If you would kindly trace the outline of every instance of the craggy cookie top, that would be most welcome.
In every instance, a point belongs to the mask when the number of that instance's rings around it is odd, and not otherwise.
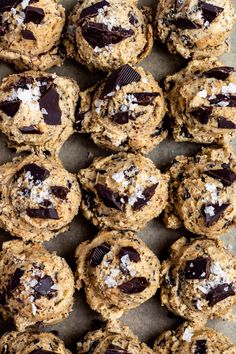
[[[139,230],[143,228],[148,221],[158,216],[166,205],[168,194],[167,176],[163,174],[162,175],[151,160],[139,154],[123,153],[120,153],[106,157],[96,158],[88,168],[80,171],[78,176],[83,190],[82,206],[82,211],[87,219],[91,220],[94,225],[98,225],[102,228],[111,228],[119,230]]]
[[[20,332],[15,331],[9,332],[3,335],[0,340],[0,352],[4,354],[71,354],[71,352],[65,348],[63,341],[58,338],[58,337],[51,333]]]
[[[67,31],[67,37],[64,42],[68,56],[87,66],[90,69],[97,69],[107,71],[117,68],[126,63],[134,64],[138,62],[148,55],[152,48],[153,43],[152,26],[147,23],[147,19],[144,15],[138,8],[135,2],[130,0],[108,0],[87,0],[77,4],[69,17]]]
[[[79,88],[76,82],[72,79],[65,77],[60,77],[55,74],[41,72],[29,71],[18,75],[14,74],[5,78],[0,86],[0,130],[7,135],[13,146],[20,150],[25,150],[48,151],[52,154],[57,154],[65,141],[73,132],[74,126],[76,105],[78,98]]]
[[[236,19],[234,8],[230,0],[169,0],[160,0],[158,3],[155,27],[156,35],[162,42],[166,43],[170,52],[174,54],[178,53],[185,58],[197,58],[218,56],[228,51],[229,46],[227,41]]]
[[[212,143],[217,143],[221,144],[230,140],[236,136],[236,80],[233,76],[234,68],[225,66],[215,58],[207,58],[209,59],[191,61],[186,68],[177,73],[166,78],[165,85],[170,111],[172,118],[173,136],[176,141],[183,141],[203,143],[207,144]]]
[[[170,249],[169,259],[162,264],[162,276],[161,297],[162,305],[166,305],[169,310],[186,319],[197,321],[204,321],[208,319],[219,318],[229,318],[231,309],[236,303],[236,257],[231,254],[224,246],[223,242],[217,240],[200,238],[189,240],[181,238],[174,243]]]
[[[157,354],[214,354],[232,354],[236,353],[236,346],[225,336],[221,333],[217,332],[211,328],[205,327],[201,325],[186,322],[175,330],[170,330],[163,333],[160,336],[155,342],[154,347],[154,352]]]
[[[170,182],[169,189],[169,201],[164,211],[164,222],[167,227],[176,229],[183,224],[189,231],[203,236],[212,237],[220,236],[236,226],[236,162],[234,153],[229,147],[225,146],[224,147],[204,148],[195,157],[177,156],[173,161],[169,171]]]
[[[145,344],[140,342],[137,336],[136,337],[129,328],[118,321],[111,321],[106,324],[102,329],[91,332],[88,332],[83,341],[78,343],[77,346],[78,350],[77,354],[91,353],[94,354],[120,354],[118,353],[127,354],[154,354],[152,350]]]
[[[112,72],[100,85],[81,93],[80,110],[77,116],[77,131],[81,132],[90,133],[93,140],[97,145],[113,150],[122,151],[140,151],[146,153],[151,150],[167,136],[167,130],[164,129],[163,122],[163,118],[166,112],[166,107],[162,90],[154,79],[151,73],[145,71],[140,67],[133,68],[127,64]]]
[[[22,332],[28,327],[33,326],[37,323],[41,323],[44,325],[51,325],[59,322],[68,316],[72,308],[74,288],[74,280],[72,272],[64,259],[50,253],[39,244],[25,244],[21,241],[14,241],[3,243],[3,249],[0,255],[0,270],[1,274],[0,289],[1,298],[0,305],[0,311],[5,319],[13,319],[17,329]]]
[[[66,230],[67,226],[78,212],[81,198],[80,189],[76,177],[64,169],[59,161],[49,157],[31,155],[25,158],[18,158],[7,164],[0,166],[0,226],[15,236],[20,237],[24,240],[31,240],[34,242],[43,242]]]
[[[58,0],[11,0],[7,1],[1,1],[0,8],[0,20],[1,24],[0,31],[0,59],[11,62],[20,70],[29,69],[39,69],[44,70],[54,65],[61,63],[62,59],[58,56],[58,51],[56,47],[60,39],[65,20],[65,11],[63,7],[58,4]]]
[[[159,261],[153,252],[133,233],[128,231],[124,232],[116,231],[102,231],[91,241],[87,241],[78,246],[76,253],[77,262],[76,281],[76,286],[79,290],[84,285],[86,294],[87,300],[92,309],[98,311],[106,319],[115,319],[120,317],[130,309],[137,307],[150,298],[155,294],[159,285],[159,274],[160,266]]]

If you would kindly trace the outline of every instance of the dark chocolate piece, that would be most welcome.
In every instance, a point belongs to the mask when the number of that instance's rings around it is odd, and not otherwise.
[[[34,22],[32,23],[36,24],[40,24],[41,23],[45,16],[44,10],[40,8],[29,6],[27,6],[25,10],[25,18],[24,23]]]
[[[122,283],[124,284],[119,285],[119,290],[120,288],[121,292],[128,294],[133,294],[142,292],[147,288],[149,284],[148,280],[144,277],[137,277],[133,278],[129,281]]]
[[[12,7],[13,8],[14,8],[18,6],[22,1],[23,0],[1,0],[0,3],[0,12],[10,11]]]
[[[7,32],[9,28],[9,25],[7,21],[3,22],[2,22],[0,26],[0,36],[4,36]]]
[[[200,107],[193,109],[190,113],[193,117],[198,119],[201,124],[207,124],[212,113],[213,107],[207,107],[203,106],[201,107]]]
[[[83,20],[87,18],[89,18],[97,16],[99,12],[99,9],[102,9],[107,6],[108,7],[110,6],[109,2],[105,1],[107,0],[103,0],[90,6],[82,10],[81,15],[80,13],[80,18],[79,23]]]
[[[109,252],[110,252],[111,247],[108,243],[104,242],[104,243],[94,248],[91,253],[90,262],[91,266],[95,267],[101,263],[103,259],[104,256]]]
[[[126,246],[128,247],[122,247],[119,252],[118,257],[120,259],[124,256],[128,255],[130,260],[136,263],[140,261],[141,260],[139,252],[137,250],[130,246]]]
[[[135,202],[133,206],[133,210],[138,210],[140,209],[147,204],[148,201],[152,198],[155,193],[156,189],[158,185],[158,183],[146,188],[143,192],[143,194],[144,198],[138,198],[136,202]]]
[[[221,183],[225,186],[229,186],[233,184],[236,180],[236,174],[229,168],[222,168],[224,169],[210,170],[204,172],[204,173],[213,178],[220,180]]]
[[[137,27],[137,26],[139,22],[135,14],[130,11],[128,15],[129,22],[134,26]]]
[[[28,164],[23,167],[23,171],[27,172],[31,172],[30,173],[33,179],[34,183],[39,182],[41,182],[48,178],[50,174],[50,172],[46,169],[37,165],[38,164],[32,163],[30,164]]]
[[[175,25],[177,28],[182,29],[198,29],[202,27],[202,26],[198,24],[191,21],[190,19],[182,17],[177,17],[177,18],[169,20],[170,23]]]
[[[199,257],[198,259],[186,261],[185,270],[184,269],[186,279],[206,279],[209,277],[210,273],[211,261],[210,257]]]
[[[124,205],[121,201],[122,197],[119,196],[118,193],[114,192],[109,188],[101,184],[97,184],[96,183],[95,188],[99,197],[100,198],[101,198],[105,206],[109,207],[110,208],[114,208],[118,210],[122,211],[124,207]]]
[[[219,7],[215,5],[209,3],[203,2],[201,6],[203,18],[204,18],[204,21],[208,21],[210,24],[224,9],[221,7]]]
[[[0,103],[0,110],[10,117],[14,117],[15,115],[18,111],[20,107],[21,101],[18,99],[11,101],[4,101]]]
[[[160,93],[156,92],[142,92],[138,93],[128,93],[128,95],[132,95],[136,98],[135,99],[132,103],[137,103],[138,105],[145,106],[149,105],[153,102],[156,97],[160,96]]]
[[[48,114],[43,114],[44,120],[47,125],[61,125],[61,117],[62,113],[59,104],[59,95],[55,88],[51,87],[44,93],[39,100],[40,110],[45,109],[47,113]]]
[[[32,31],[26,29],[21,31],[22,35],[23,38],[27,40],[36,40],[36,39]]]
[[[111,344],[106,351],[105,354],[132,354],[126,350],[121,348],[121,347]]]
[[[56,197],[60,199],[65,200],[67,195],[69,191],[69,189],[65,187],[61,186],[51,186],[51,188],[50,188],[52,192]]]
[[[115,44],[120,42],[121,41],[134,35],[134,31],[131,29],[127,30],[119,26],[115,26],[110,30],[109,31],[108,26],[102,23],[88,22],[86,22],[82,27],[82,34],[85,39],[93,48],[97,47],[99,48],[103,48],[111,44]]]
[[[39,295],[43,296],[47,296],[50,292],[54,291],[54,290],[50,288],[54,285],[54,283],[51,277],[46,275],[42,278],[38,280],[40,281],[35,285],[34,289]]]
[[[218,128],[225,129],[236,129],[236,124],[230,120],[225,118],[226,117],[218,117]]]
[[[223,103],[221,102],[227,103],[226,107],[236,107],[236,97],[235,95],[227,94],[217,94],[215,98],[208,98],[208,100],[211,104],[215,105],[219,105],[220,107],[219,103]]]
[[[204,72],[203,73],[202,75],[209,78],[214,78],[220,80],[226,80],[229,76],[230,75],[235,71],[233,67],[223,66],[221,67],[216,67]]]
[[[16,268],[15,272],[12,277],[8,286],[7,287],[7,293],[10,294],[16,289],[17,289],[20,284],[20,280],[24,273],[24,271],[19,268]]]
[[[35,350],[34,350],[28,354],[58,354],[55,352],[42,349],[37,349]]]
[[[32,208],[28,208],[26,211],[27,215],[32,218],[50,219],[59,219],[58,213],[57,213],[56,209],[52,208],[45,208],[41,207],[37,209]]]
[[[211,307],[212,307],[219,302],[231,296],[233,296],[235,295],[235,291],[233,289],[231,284],[224,283],[226,284],[221,284],[215,287],[214,289],[210,290],[206,296],[206,300],[208,301],[208,305]]]
[[[104,88],[100,97],[100,99],[108,98],[109,96],[108,95],[116,90],[117,87],[121,88],[121,87],[129,84],[133,82],[137,82],[141,80],[141,78],[140,74],[133,69],[130,65],[127,64],[122,66],[118,69],[112,72],[108,77],[105,82],[105,84]]]
[[[207,340],[197,340],[195,344],[195,349],[194,354],[207,354]]]
[[[130,118],[132,118],[132,117],[129,113],[128,111],[124,112],[119,112],[111,116],[112,120],[112,121],[118,124],[123,125],[121,124],[126,124],[128,123]]]
[[[38,129],[37,129],[35,125],[31,125],[29,126],[25,126],[21,128],[19,128],[20,132],[23,134],[44,134]]]
[[[224,212],[228,207],[231,204],[225,203],[220,206],[216,204],[210,204],[203,206],[203,214],[205,218],[205,222],[207,227],[209,227],[213,225],[214,223],[218,221]],[[214,211],[214,215],[210,215],[210,214],[205,212],[205,208],[207,207],[213,207]]]

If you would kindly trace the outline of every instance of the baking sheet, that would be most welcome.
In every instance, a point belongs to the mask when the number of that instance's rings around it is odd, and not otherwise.
[[[129,312],[122,320],[138,335],[141,340],[152,346],[154,339],[164,330],[176,327],[182,320],[176,317],[165,309],[160,306],[159,291],[154,297],[136,309]],[[76,343],[86,332],[98,326],[100,315],[91,310],[86,302],[84,292],[76,291],[73,311],[69,317],[62,323],[46,329],[49,330],[58,331],[59,336],[63,339],[68,347],[75,353]],[[46,244],[46,248],[51,251],[56,251],[58,255],[63,256],[74,270],[75,264],[74,252],[78,244],[83,241],[96,235],[97,231],[80,213],[72,223],[69,231],[58,236]],[[72,172],[76,172],[80,169],[88,166],[95,156],[106,155],[110,153],[97,148],[93,142],[83,135],[73,135],[65,144],[62,149],[60,155],[65,168]],[[167,74],[174,73],[186,65],[187,61],[178,56],[169,54],[165,46],[159,43],[155,43],[152,54],[140,64],[145,68],[150,71],[158,81],[163,80]],[[167,230],[162,223],[154,219],[139,235],[162,261],[166,257],[169,246],[178,238],[185,235],[186,231],[181,230],[175,231]],[[191,143],[175,143],[170,136],[148,155],[162,171],[177,154],[193,155],[202,146]],[[68,60],[62,67],[49,70],[60,75],[70,76],[76,79],[82,89],[87,88],[106,75],[97,72],[91,73],[84,67]],[[209,326],[222,331],[236,343],[236,322],[226,322],[220,320],[209,322]],[[221,58],[225,64],[231,66],[236,66],[236,27],[231,37],[231,52]],[[6,138],[0,133],[0,164],[11,160],[16,155],[6,147]],[[236,229],[222,238],[236,256]],[[14,72],[11,66],[0,63],[0,78]],[[62,2],[68,13],[77,1],[74,0],[63,0]],[[11,325],[0,319],[0,335],[10,329]],[[0,229],[0,242],[12,239],[10,235]],[[156,0],[142,0],[139,5],[147,5],[156,6]],[[236,141],[233,146],[236,152]],[[236,8],[236,0],[232,1]]]

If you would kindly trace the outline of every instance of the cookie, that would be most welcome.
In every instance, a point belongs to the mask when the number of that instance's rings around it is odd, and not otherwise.
[[[159,215],[164,208],[166,204],[168,196],[168,180],[167,176],[161,173],[150,159],[145,157],[140,154],[124,153],[120,153],[106,157],[96,158],[89,167],[80,171],[78,176],[83,190],[82,202],[81,207],[85,217],[90,220],[93,224],[102,228],[109,228],[117,230],[131,230],[135,231],[144,228],[148,221]]]
[[[228,40],[234,24],[236,20],[236,16],[234,8],[230,0],[207,0],[200,1],[192,0],[188,1],[184,0],[160,0],[158,3],[155,23],[154,25],[156,37],[164,43],[166,43],[169,51],[173,54],[179,54],[185,58],[199,58],[219,56],[225,53],[229,50]]]
[[[45,70],[55,65],[62,64],[63,60],[59,52],[58,46],[65,21],[65,9],[58,2],[58,0],[13,0],[9,1],[2,1],[0,7],[0,59],[13,64],[19,70]]]
[[[114,353],[130,354],[128,353],[137,354],[154,354],[152,350],[145,344],[140,342],[138,338],[129,328],[129,327],[118,321],[109,321],[104,327],[99,330],[88,332],[83,341],[78,343],[77,346],[78,350],[77,354],[91,353],[96,354],[110,354]]]
[[[4,319],[12,319],[18,331],[23,331],[40,323],[43,325],[52,325],[60,322],[68,316],[72,309],[73,302],[74,284],[73,274],[65,260],[55,254],[51,254],[42,246],[38,244],[24,243],[21,241],[16,240],[3,243],[3,251],[0,254],[0,270],[1,274],[0,291],[1,296],[0,307],[0,311]]]
[[[152,27],[144,13],[139,10],[135,1],[125,0],[120,1],[114,0],[86,0],[77,4],[71,13],[68,20],[67,34],[64,43],[68,57],[72,58],[86,66],[91,70],[97,69],[98,70],[108,71],[116,69],[125,63],[135,64],[145,58],[151,51],[153,44],[153,38]]]
[[[76,279],[76,286],[78,290],[84,286],[88,303],[92,309],[102,314],[104,319],[117,319],[130,310],[137,307],[152,297],[156,292],[159,286],[160,263],[155,255],[133,232],[105,231],[100,231],[98,235],[91,241],[87,241],[79,245],[76,251],[77,264]]]
[[[5,78],[0,86],[0,130],[7,136],[10,141],[10,145],[14,147],[19,151],[26,150],[33,150],[37,152],[43,151],[47,151],[53,154],[57,154],[64,143],[74,131],[75,115],[75,111],[78,98],[79,87],[74,80],[66,77],[60,77],[55,74],[51,74],[44,72],[29,71],[16,75],[11,75]]]
[[[21,237],[24,241],[31,240],[34,242],[42,242],[47,241],[56,235],[67,230],[68,225],[77,214],[81,199],[81,192],[76,177],[72,174],[65,170],[59,161],[49,157],[31,155],[25,158],[17,158],[7,164],[0,166],[0,226],[14,236]]]
[[[143,153],[147,153],[163,140],[167,135],[167,131],[164,127],[163,123],[163,119],[166,112],[166,106],[162,90],[157,83],[151,73],[145,71],[140,67],[133,68],[127,64],[112,72],[102,83],[101,83],[92,88],[85,91],[80,94],[80,109],[77,116],[77,131],[91,134],[93,141],[101,147],[115,151],[139,151]]]
[[[236,353],[236,346],[224,335],[208,327],[205,327],[202,325],[191,323],[186,322],[175,330],[170,330],[163,333],[160,336],[155,342],[154,347],[154,352],[157,354],[193,354],[231,354]]]
[[[162,305],[167,307],[171,311],[180,316],[190,320],[199,321],[204,321],[215,318],[230,318],[232,308],[236,303],[236,257],[231,254],[224,246],[223,242],[219,240],[200,238],[189,240],[183,237],[171,245],[169,259],[163,262],[161,273],[162,277],[161,294],[161,299]]]
[[[63,341],[61,340],[55,335],[51,333],[47,333],[25,332],[21,333],[16,331],[12,331],[5,334],[1,337],[0,342],[0,352],[4,354],[65,354],[71,354],[71,352],[65,348]]]
[[[166,78],[165,85],[170,112],[172,119],[173,136],[176,141],[181,141],[194,142],[208,144],[213,143],[220,144],[224,144],[228,142],[236,136],[236,79],[232,74],[235,68],[226,66],[214,58],[210,58],[202,60],[195,60],[189,63],[187,67],[179,72]]]
[[[211,237],[216,237],[224,234],[236,226],[236,221],[236,159],[234,153],[227,145],[226,147],[204,148],[194,157],[178,156],[174,159],[168,173],[170,178],[169,193],[169,200],[164,212],[164,222],[166,227],[176,229],[182,225],[190,231],[196,234]]]

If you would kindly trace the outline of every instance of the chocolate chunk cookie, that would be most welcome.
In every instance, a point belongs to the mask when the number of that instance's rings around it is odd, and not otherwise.
[[[80,94],[81,101],[79,111],[77,114],[77,131],[82,132],[89,133],[96,144],[107,149],[119,151],[127,151],[134,150],[146,153],[151,150],[167,136],[167,131],[163,124],[163,118],[166,112],[166,106],[162,91],[158,84],[150,73],[145,71],[140,67],[133,68],[127,64],[112,72],[101,84]]]
[[[31,240],[34,242],[41,242],[46,241],[58,234],[65,231],[75,215],[77,215],[81,197],[80,189],[76,177],[64,169],[59,161],[52,158],[34,155],[31,155],[25,158],[18,158],[7,164],[0,166],[0,226],[15,236],[20,237],[24,240]]]
[[[112,228],[118,230],[132,230],[134,231],[142,229],[148,221],[159,215],[164,208],[166,204],[168,196],[168,179],[166,175],[160,173],[152,161],[140,154],[122,153],[94,159],[89,168],[81,170],[78,175],[83,191],[82,203],[81,207],[85,217],[90,220],[94,225],[98,225],[102,228]]]
[[[0,311],[5,319],[13,319],[16,327],[19,331],[23,331],[27,328],[31,327],[38,323],[45,325],[52,325],[60,322],[68,316],[72,308],[74,288],[74,279],[71,271],[65,260],[54,254],[50,254],[45,248],[38,244],[33,244],[29,243],[25,244],[21,241],[17,240],[3,243],[3,249],[0,255],[0,270],[1,274],[0,291]]]
[[[68,56],[87,66],[91,70],[96,69],[105,71],[109,71],[115,69],[124,64],[128,63],[135,64],[146,57],[152,49],[153,39],[152,28],[144,14],[137,7],[136,2],[128,0],[117,1],[115,0],[87,0],[77,4],[69,17],[66,38],[64,42]]]
[[[200,1],[192,0],[189,1],[185,0],[159,0],[157,8],[157,12],[155,24],[155,32],[158,39],[167,44],[169,51],[174,54],[178,53],[185,58],[198,58],[218,56],[228,51],[229,47],[228,40],[234,24],[236,20],[236,16],[234,8],[230,0],[204,0]]]
[[[169,170],[170,183],[169,188],[169,201],[164,211],[164,222],[168,228],[176,229],[183,224],[190,232],[209,237],[215,237],[224,234],[231,229],[235,227],[236,221],[236,207],[235,203],[236,197],[236,160],[233,152],[229,147],[225,146],[221,148],[203,148],[201,152],[194,157],[178,156],[174,159]]]
[[[161,297],[162,305],[167,307],[171,311],[180,316],[197,322],[215,318],[222,318],[229,319],[231,314],[231,309],[236,303],[236,257],[231,254],[224,246],[223,242],[218,240],[200,238],[194,239],[189,241],[183,237],[174,243],[171,248],[169,259],[162,264],[162,276]]]
[[[231,354],[236,353],[236,346],[224,335],[210,328],[192,322],[190,323],[186,322],[175,330],[165,332],[161,334],[159,338],[155,341],[154,348],[154,352],[157,354],[201,354]]]
[[[58,5],[58,0],[12,0],[8,1],[1,1],[0,8],[0,59],[12,63],[19,70],[26,70],[30,69],[37,70],[45,70],[55,65],[61,64],[63,60],[59,53],[58,46],[65,21],[65,11],[62,5]]]
[[[110,321],[102,329],[92,332],[88,332],[83,341],[77,344],[78,352],[76,353],[81,354],[87,353],[96,354],[155,354],[146,344],[140,342],[138,338],[129,328],[118,321]]]
[[[9,332],[3,335],[0,340],[0,352],[4,354],[71,354],[71,352],[65,348],[63,341],[58,338],[58,337],[51,333],[22,332],[12,331],[14,332]]]
[[[79,87],[74,80],[66,77],[60,77],[55,74],[51,74],[44,72],[29,71],[18,75],[11,75],[4,79],[0,87],[0,129],[10,140],[10,145],[15,147],[19,151],[25,150],[48,151],[52,154],[57,154],[64,143],[74,130],[75,114],[75,110],[78,98]]]
[[[202,143],[207,144],[212,143],[223,144],[229,141],[236,136],[236,80],[233,76],[234,68],[226,66],[214,58],[209,58],[204,60],[195,60],[189,63],[187,67],[176,74],[168,76],[165,82],[165,86],[167,94],[167,98],[172,119],[173,136],[176,141],[184,141]]]
[[[160,266],[159,261],[153,252],[132,232],[106,231],[101,231],[94,240],[82,243],[76,250],[77,265],[76,280],[76,287],[79,289],[84,286],[86,294],[87,300],[92,309],[101,313],[104,319],[116,319],[120,317],[129,310],[137,307],[152,297],[156,292],[159,285],[159,276]]]

